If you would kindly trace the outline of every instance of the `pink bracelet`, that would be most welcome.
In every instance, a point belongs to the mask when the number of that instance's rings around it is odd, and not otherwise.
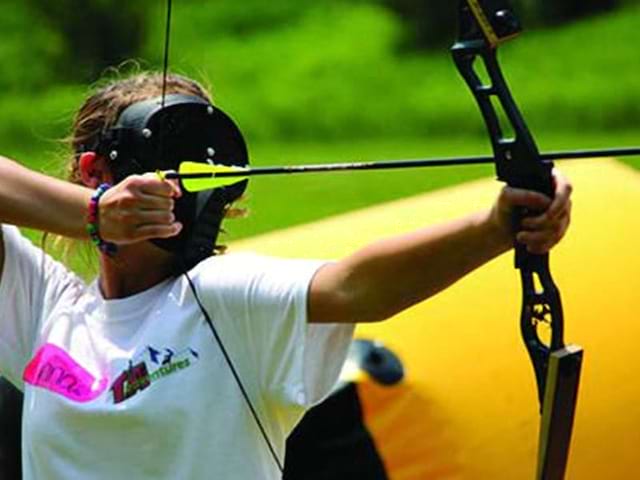
[[[100,198],[111,186],[109,183],[102,183],[95,191],[92,195],[88,206],[87,223],[86,228],[91,240],[98,248],[102,252],[110,256],[114,255],[117,251],[117,247],[115,244],[105,241],[100,237],[99,230],[98,214],[99,210],[98,206]]]

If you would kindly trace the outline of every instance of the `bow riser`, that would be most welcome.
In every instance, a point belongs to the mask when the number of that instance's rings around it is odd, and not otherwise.
[[[484,41],[477,39],[456,42],[452,49],[453,58],[459,71],[469,87],[483,116],[492,145],[498,179],[513,187],[531,189],[553,197],[552,163],[543,163],[534,140],[512,96],[497,60],[497,51]],[[548,255],[530,255],[522,245],[516,245],[515,263],[521,274],[523,301],[521,313],[521,331],[535,371],[540,403],[543,402],[547,369],[547,359],[551,348],[563,348],[563,320],[561,303],[558,290],[553,281],[548,267]],[[537,331],[538,322],[548,324],[552,330],[551,345],[546,345],[540,338]],[[484,83],[476,70],[478,61],[482,62],[491,83]],[[519,224],[523,216],[533,213],[521,210],[514,213],[514,225]],[[501,124],[496,105],[503,109],[504,114],[502,118],[508,122],[507,128]],[[508,138],[503,134],[507,130],[513,133],[513,138]]]

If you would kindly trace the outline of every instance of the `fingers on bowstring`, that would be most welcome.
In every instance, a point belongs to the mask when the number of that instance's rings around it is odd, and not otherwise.
[[[182,194],[179,181],[174,179],[165,179],[154,173],[146,173],[140,177],[139,187],[142,192],[149,195],[164,196],[164,197],[179,198]]]

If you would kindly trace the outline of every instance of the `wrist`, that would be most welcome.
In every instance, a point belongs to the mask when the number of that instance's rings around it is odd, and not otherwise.
[[[92,243],[102,252],[110,256],[116,254],[117,248],[115,244],[106,241],[101,237],[100,230],[100,209],[99,204],[102,197],[111,186],[109,183],[103,183],[92,194],[88,204],[86,220],[86,230]]]
[[[498,254],[503,253],[511,249],[514,243],[514,238],[511,225],[504,217],[501,213],[496,204],[490,209],[481,213],[481,221],[486,231],[486,238],[492,243]]]

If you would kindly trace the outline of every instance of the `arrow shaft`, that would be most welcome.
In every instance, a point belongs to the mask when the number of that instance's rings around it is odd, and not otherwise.
[[[282,166],[256,167],[240,171],[191,173],[181,174],[174,172],[166,172],[165,179],[195,179],[256,176],[271,175],[333,172],[346,171],[361,171],[452,166],[483,164],[491,164],[495,161],[493,156],[487,155],[483,156],[449,157],[424,159],[410,159],[364,162],[354,162]],[[621,148],[563,151],[554,151],[542,153],[541,158],[545,161],[611,157],[640,156],[640,147],[619,147]]]

